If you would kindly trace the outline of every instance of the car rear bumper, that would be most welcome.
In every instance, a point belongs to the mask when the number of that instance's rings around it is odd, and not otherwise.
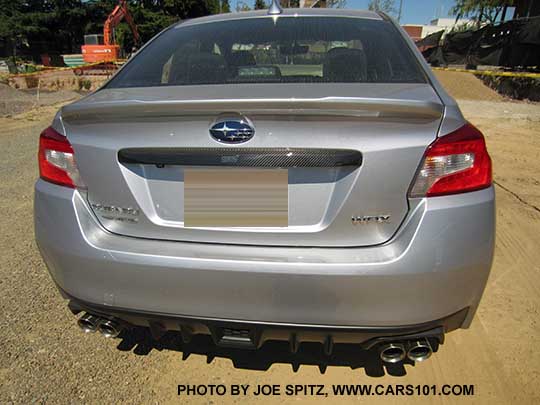
[[[414,325],[379,327],[363,327],[311,325],[285,323],[244,321],[224,319],[205,318],[137,311],[85,302],[71,296],[60,289],[63,296],[69,300],[69,307],[75,315],[83,311],[103,319],[113,319],[128,327],[135,326],[149,327],[153,335],[158,338],[168,331],[179,332],[184,342],[188,343],[194,335],[202,334],[210,336],[217,346],[251,349],[259,348],[267,341],[288,341],[291,352],[296,352],[300,344],[308,342],[322,344],[327,355],[332,352],[334,344],[350,343],[357,344],[367,350],[384,343],[401,342],[428,339],[434,347],[443,343],[445,333],[460,328],[470,309],[466,308],[444,318]]]
[[[411,202],[411,211],[393,239],[384,245],[358,248],[309,248],[218,245],[149,240],[120,236],[106,231],[100,226],[80,192],[38,180],[35,191],[35,233],[38,246],[54,281],[82,310],[91,307],[110,315],[124,313],[124,321],[131,312],[131,322],[147,322],[149,313],[165,319],[193,319],[232,320],[236,322],[339,329],[346,328],[381,331],[422,329],[446,325],[442,320],[460,312],[459,322],[451,321],[452,328],[469,326],[484,289],[491,265],[494,243],[494,188],[454,196],[425,199]]]

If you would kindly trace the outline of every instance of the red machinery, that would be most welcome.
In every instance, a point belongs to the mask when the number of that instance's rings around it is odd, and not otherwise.
[[[136,44],[140,43],[140,37],[136,26],[128,9],[127,0],[120,0],[105,22],[104,27],[103,35],[85,35],[85,43],[82,47],[83,60],[88,63],[108,61],[116,61],[119,57],[120,47],[116,43],[114,36],[114,28],[125,18],[130,27]]]

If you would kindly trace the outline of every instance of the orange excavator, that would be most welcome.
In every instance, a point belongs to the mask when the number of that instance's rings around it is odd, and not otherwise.
[[[132,33],[136,44],[140,45],[140,38],[138,30],[128,9],[127,0],[119,0],[119,2],[110,14],[105,22],[104,27],[103,35],[96,34],[90,35],[85,35],[85,45],[82,46],[82,53],[84,62],[88,63],[103,62],[111,62],[119,59],[120,50],[120,46],[116,44],[114,32],[115,28],[124,18],[130,27]]]

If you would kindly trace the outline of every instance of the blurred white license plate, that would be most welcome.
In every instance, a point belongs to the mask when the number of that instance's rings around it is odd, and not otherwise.
[[[184,174],[184,226],[189,227],[288,227],[288,173],[287,169],[221,168],[219,169],[185,169]]]

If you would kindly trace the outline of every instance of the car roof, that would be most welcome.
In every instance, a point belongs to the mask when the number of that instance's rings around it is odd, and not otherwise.
[[[266,17],[270,18],[281,17],[294,17],[298,16],[323,17],[345,17],[360,18],[376,20],[383,20],[382,16],[375,12],[367,10],[335,9],[331,8],[285,8],[281,14],[275,15],[269,15],[267,10],[261,10],[220,14],[186,20],[176,26],[182,26],[206,23],[220,21],[234,20]]]

